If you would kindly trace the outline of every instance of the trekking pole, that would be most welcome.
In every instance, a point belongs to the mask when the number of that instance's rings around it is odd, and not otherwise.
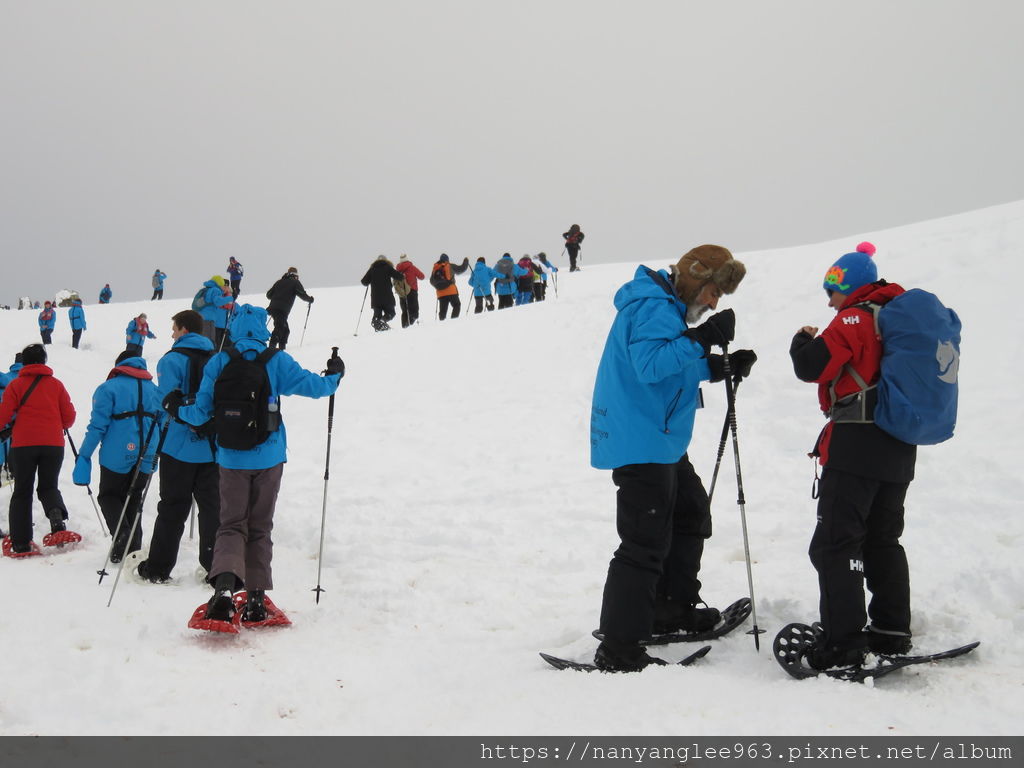
[[[557,301],[558,296],[557,281],[557,271],[552,274],[555,296]]]
[[[102,579],[108,574],[106,567],[110,560],[120,532],[127,508],[130,502],[134,486],[141,468],[142,462],[148,449],[157,420],[153,419],[145,439],[140,449],[139,457],[136,461],[128,488],[128,492],[112,536],[112,540],[101,569],[97,572],[99,576],[98,584],[102,584]],[[122,551],[121,556],[122,562],[127,553]],[[129,546],[131,542],[125,541],[125,549]],[[142,514],[140,509],[138,514]]]
[[[225,311],[226,318],[225,319],[225,327],[222,333],[218,349],[218,353],[222,351],[228,334],[228,329],[230,318],[231,309],[227,308]]]
[[[171,419],[169,418],[162,429],[156,450],[153,455],[151,472],[148,474],[140,496],[138,509],[133,521],[127,540],[130,543],[136,531],[141,518],[144,504],[152,479],[157,470],[158,459]],[[108,599],[107,607],[110,607],[127,559],[127,552],[122,557],[119,568]],[[129,499],[132,491],[130,486],[129,493]],[[126,542],[126,548],[130,545]]]
[[[91,489],[91,485],[86,485],[87,492],[100,524],[100,529],[105,538],[107,534],[104,522]],[[70,435],[69,431],[65,428],[64,433],[68,441],[76,462],[78,458],[78,451]]]
[[[708,494],[708,499],[709,507],[713,498],[719,472],[725,449],[725,445],[729,434],[730,421],[729,420],[729,410],[727,406],[727,411],[724,421],[718,448],[716,462]],[[739,381],[734,384],[733,394],[734,398],[739,385]]]
[[[366,289],[357,321],[356,327],[355,331],[353,335],[358,337],[358,329],[361,319],[365,305],[369,289],[369,285],[367,285]]]
[[[300,340],[299,346],[301,347],[304,340],[304,338],[312,304],[307,301],[307,312]]]
[[[329,398],[327,434],[327,443],[324,478],[324,485],[320,541],[318,557],[317,584],[313,590],[316,594],[316,603],[319,604],[320,594],[325,591],[321,586],[322,558],[324,545],[327,497],[333,422],[335,399],[334,393]],[[331,359],[338,359],[338,347],[332,347]]]
[[[753,634],[756,650],[760,651],[759,634],[766,632],[758,628],[753,583],[752,572],[745,507],[737,432],[737,425],[735,411],[735,390],[732,378],[730,361],[727,345],[723,345],[723,366],[725,377],[728,407],[728,421],[731,432],[736,473],[738,498],[737,502],[740,513],[744,549],[751,604],[752,628],[747,634]]]
[[[190,540],[194,539],[195,518],[196,508],[195,499],[193,498],[190,505],[190,513],[189,536]]]

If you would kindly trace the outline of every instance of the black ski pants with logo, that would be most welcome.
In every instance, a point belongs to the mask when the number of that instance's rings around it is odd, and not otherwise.
[[[36,488],[36,494],[45,512],[54,509],[63,510],[63,520],[68,518],[65,504],[58,488],[58,479],[64,456],[64,448],[60,446],[21,446],[10,449],[8,460],[14,479],[14,489],[10,500],[9,515],[10,536],[12,543],[20,547],[27,545],[32,539],[32,500],[33,484]]]
[[[147,560],[150,572],[170,577],[177,560],[180,543],[194,498],[198,512],[199,542],[199,562],[208,573],[212,566],[213,552],[219,521],[220,496],[219,483],[219,467],[215,462],[189,463],[162,453],[159,468],[160,497]]]
[[[701,601],[698,576],[705,540],[713,534],[708,494],[685,454],[676,464],[633,464],[614,469],[611,477],[617,487],[616,522],[620,543],[609,565],[601,609],[600,628],[610,642],[620,645],[632,645],[651,636],[654,619],[656,599],[660,596],[682,604],[694,604]]]
[[[900,540],[904,527],[904,502],[909,482],[885,482],[826,467],[819,485],[818,522],[809,547],[810,559],[818,574],[820,593],[820,619],[825,631],[824,644],[842,648],[862,645],[860,634],[869,619],[878,629],[910,633],[910,594],[908,561]],[[873,596],[865,612],[864,582]]]

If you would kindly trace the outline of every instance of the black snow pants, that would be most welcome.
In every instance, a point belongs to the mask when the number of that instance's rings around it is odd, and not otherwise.
[[[119,473],[102,466],[97,500],[111,535],[117,534],[112,552],[114,559],[118,562],[125,554],[141,549],[143,535],[141,518],[135,528],[134,535],[128,541],[134,520],[142,513],[142,493],[149,475],[140,471],[133,486],[131,482],[133,471],[128,473]],[[121,519],[122,509],[126,510],[122,521]],[[118,531],[118,521],[121,520],[121,526]],[[125,499],[129,500],[126,508]]]
[[[184,462],[163,453],[159,468],[160,497],[147,560],[150,572],[169,577],[176,563],[180,542],[191,510],[192,498],[196,501],[198,512],[199,542],[199,562],[208,573],[212,565],[213,550],[219,523],[220,492],[219,487],[219,467],[215,462],[199,463]]]
[[[685,454],[676,464],[641,464],[627,465],[613,470],[612,478],[617,488],[617,529],[621,542],[609,566],[603,597],[600,622],[601,631],[613,642],[622,645],[634,644],[651,636],[656,600],[660,596],[685,605],[701,602],[698,576],[705,539],[713,534],[708,494]]]
[[[869,617],[873,626],[883,630],[909,633],[911,616],[908,561],[899,540],[904,528],[904,502],[909,484],[884,482],[833,469],[826,468],[819,483],[818,522],[809,547],[810,559],[818,574],[820,593],[820,618],[825,631],[824,643],[840,647],[856,645]],[[865,579],[872,597],[866,612],[864,589]]]
[[[8,460],[14,479],[14,489],[10,500],[9,519],[11,543],[21,548],[32,540],[32,486],[36,485],[36,494],[45,512],[54,509],[63,510],[63,520],[68,517],[65,505],[58,487],[58,479],[64,456],[64,448],[60,446],[21,446],[10,449]]]

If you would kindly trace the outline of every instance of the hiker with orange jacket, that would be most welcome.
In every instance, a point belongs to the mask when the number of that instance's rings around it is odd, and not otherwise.
[[[430,283],[435,289],[437,294],[439,319],[442,321],[446,319],[449,307],[451,307],[453,320],[459,316],[461,308],[461,303],[454,275],[464,273],[469,267],[468,257],[459,265],[451,264],[448,255],[443,253],[431,269]]]
[[[5,427],[14,420],[8,458],[14,477],[14,489],[9,506],[10,544],[11,553],[24,554],[32,551],[32,499],[33,485],[54,533],[66,530],[65,523],[68,513],[58,486],[58,479],[64,456],[64,431],[74,425],[76,413],[66,389],[46,364],[47,355],[43,344],[31,344],[22,351],[22,365],[17,377],[5,388],[0,408],[0,427]]]

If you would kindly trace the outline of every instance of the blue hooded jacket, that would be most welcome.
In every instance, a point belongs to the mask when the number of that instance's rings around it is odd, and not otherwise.
[[[213,352],[214,346],[211,340],[199,334],[188,333],[175,340],[171,350],[164,355],[157,364],[157,384],[161,399],[175,389],[180,390],[187,395],[196,394],[189,391],[192,360],[188,355],[173,350],[186,349]],[[195,464],[213,462],[215,458],[210,439],[197,433],[186,424],[172,420],[168,428],[163,447],[162,452],[180,461]]]
[[[225,309],[235,301],[229,291],[226,295],[220,285],[212,280],[208,280],[203,283],[205,290],[203,297],[206,304],[198,311],[204,320],[214,323],[216,328],[227,328],[229,313]]]
[[[139,332],[135,317],[129,323],[125,330],[127,344],[141,347],[144,345],[146,338],[156,338],[156,336],[151,330],[147,330],[145,335]]]
[[[86,434],[79,451],[79,456],[89,459],[99,445],[99,463],[107,469],[123,474],[132,472],[139,457],[141,446],[146,443],[146,450],[140,472],[148,473],[153,471],[160,430],[159,422],[166,417],[161,408],[162,398],[147,369],[145,360],[139,356],[124,360],[110,372],[108,379],[95,390],[92,400],[92,410]],[[142,410],[145,414],[140,418],[134,412],[139,410],[139,395],[141,390],[142,396]]]
[[[68,311],[69,319],[72,330],[83,330],[87,329],[84,310],[80,300],[75,300]]]
[[[46,310],[45,308],[39,313],[38,320],[38,324],[41,331],[46,330],[52,331],[54,329],[57,315],[56,306],[52,306]]]
[[[483,297],[491,295],[491,281],[500,276],[494,270],[483,262],[477,262],[469,279],[469,283],[473,288],[473,295],[479,297]]]
[[[610,330],[598,369],[592,403],[591,432],[591,465],[599,469],[612,469],[635,463],[675,463],[687,452],[692,433],[700,382],[710,379],[709,368],[700,345],[682,334],[686,329],[686,306],[676,295],[667,273],[639,266],[632,281],[619,288],[614,299],[617,314]]]
[[[281,396],[292,395],[320,398],[334,394],[342,377],[336,374],[322,376],[304,369],[285,351],[280,350],[265,364],[273,396],[279,400]],[[267,440],[250,450],[234,450],[218,446],[217,459],[219,466],[228,469],[257,470],[273,467],[287,461],[287,441],[283,417],[279,429],[271,433]],[[263,308],[245,304],[237,308],[229,329],[236,350],[247,359],[255,359],[265,348],[270,335],[266,325],[268,313]],[[216,379],[229,361],[229,355],[224,351],[210,359],[206,366],[200,390],[193,405],[182,406],[178,413],[180,419],[195,425],[202,425],[212,416],[214,408],[213,396]]]
[[[518,293],[517,278],[528,274],[527,270],[517,265],[510,255],[506,254],[495,264],[495,278],[497,281],[495,284],[495,291],[497,295],[515,295]],[[497,269],[498,264],[504,265],[506,262],[511,268],[509,271],[509,282],[505,283],[502,282],[505,278],[501,271]]]

